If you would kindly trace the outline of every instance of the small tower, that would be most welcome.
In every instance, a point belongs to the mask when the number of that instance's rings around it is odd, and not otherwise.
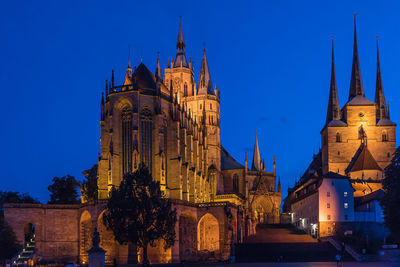
[[[387,105],[386,107],[386,102],[383,87],[382,79],[381,75],[380,62],[379,56],[378,37],[377,39],[377,63],[376,84],[375,98],[376,108],[376,118],[378,122],[381,119],[389,119]]]
[[[359,59],[357,42],[356,21],[356,15],[354,15],[354,37],[353,58],[352,69],[351,78],[349,96],[349,101],[353,98],[357,96],[360,96],[365,97],[364,89],[361,74],[360,64]]]
[[[252,164],[251,171],[261,171],[261,159],[259,149],[257,137],[257,133],[256,132],[254,148],[253,153],[253,159]]]

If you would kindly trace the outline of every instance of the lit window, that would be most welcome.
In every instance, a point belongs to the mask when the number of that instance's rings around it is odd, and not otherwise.
[[[327,192],[327,197],[330,197],[330,192]]]
[[[331,220],[331,215],[327,215],[327,220]]]
[[[327,203],[327,208],[330,208],[330,203]]]
[[[347,209],[348,207],[348,203],[344,203],[344,208]]]
[[[344,197],[347,197],[348,196],[348,192],[344,192]]]

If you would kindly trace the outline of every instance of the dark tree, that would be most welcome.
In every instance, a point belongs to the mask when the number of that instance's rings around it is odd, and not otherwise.
[[[97,181],[98,179],[97,174],[98,166],[96,163],[91,169],[83,171],[82,173],[85,177],[85,179],[81,184],[81,192],[82,198],[86,201],[97,201],[98,197],[98,188]]]
[[[385,178],[383,181],[383,188],[385,193],[380,203],[381,203],[383,209],[385,220],[385,224],[391,232],[394,238],[398,241],[400,241],[400,177],[400,147],[398,147],[393,158],[391,163],[386,167],[385,172]]]
[[[15,235],[11,227],[5,222],[4,217],[1,213],[0,215],[0,263],[4,263],[5,260],[10,259],[17,253],[20,247],[17,242],[16,236]]]
[[[177,220],[176,209],[172,210],[170,200],[162,196],[159,182],[153,181],[152,177],[147,168],[142,164],[138,170],[131,174],[125,175],[118,189],[113,189],[107,204],[107,209],[103,217],[103,221],[107,228],[113,231],[116,239],[120,244],[126,244],[130,242],[143,249],[143,265],[148,265],[147,249],[148,245],[155,246],[155,241],[163,239],[165,242],[165,248],[171,247],[174,243],[175,239],[175,225]]]
[[[36,199],[27,194],[22,194],[18,192],[6,191],[0,191],[0,204],[7,203],[41,203]]]
[[[77,190],[79,186],[79,183],[73,176],[67,175],[63,177],[54,177],[52,180],[54,183],[47,187],[50,192],[50,199],[49,204],[75,204],[81,202],[77,199],[79,196]]]

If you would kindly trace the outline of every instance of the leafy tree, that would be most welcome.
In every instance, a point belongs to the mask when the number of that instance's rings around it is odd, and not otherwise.
[[[98,166],[96,163],[91,169],[83,171],[82,173],[85,177],[86,180],[81,183],[81,192],[82,198],[85,202],[88,201],[95,201],[98,199],[98,195],[97,174]]]
[[[7,203],[41,203],[36,199],[35,199],[29,195],[25,193],[26,194],[22,194],[18,192],[8,191],[0,191],[0,204]]]
[[[77,188],[79,187],[79,183],[73,176],[67,175],[63,177],[54,177],[52,180],[54,183],[47,187],[50,192],[50,199],[49,204],[74,204],[79,203],[78,197],[78,193]]]
[[[4,263],[5,260],[10,259],[17,253],[20,247],[17,242],[17,240],[15,234],[12,229],[7,223],[4,219],[4,215],[0,214],[0,262]]]
[[[386,167],[385,172],[385,178],[383,181],[383,188],[385,193],[380,203],[381,203],[383,209],[385,220],[385,224],[389,229],[396,240],[400,241],[400,203],[400,147],[398,147],[395,153],[391,163]]]
[[[147,253],[147,249],[148,245],[155,246],[155,240],[165,240],[165,248],[171,247],[174,243],[176,234],[175,231],[175,225],[177,220],[176,209],[172,210],[170,200],[162,197],[159,182],[153,181],[152,177],[147,168],[141,164],[138,170],[131,174],[125,175],[118,189],[113,189],[107,204],[105,213],[103,217],[103,221],[107,228],[113,231],[116,239],[120,244],[126,244],[130,242],[143,249],[143,265],[147,266],[149,263]]]

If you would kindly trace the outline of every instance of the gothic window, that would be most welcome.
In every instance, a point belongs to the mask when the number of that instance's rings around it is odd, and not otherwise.
[[[152,168],[152,115],[150,110],[146,109],[144,109],[141,113],[140,131],[140,135],[141,143],[140,142],[141,152],[140,154],[141,158],[141,162],[147,166],[150,172],[151,172]]]
[[[184,96],[188,96],[188,87],[186,82],[184,85]]]
[[[210,103],[210,110],[212,110],[212,103]]]
[[[336,142],[341,142],[342,140],[341,135],[338,131],[336,134]]]
[[[125,107],[121,110],[122,132],[122,156],[123,174],[128,173],[132,171],[132,117],[132,112],[130,108],[129,107]]]
[[[239,179],[237,174],[234,174],[233,177],[233,190],[234,192],[238,192],[239,188]]]
[[[202,110],[202,104],[200,104],[200,110]]]
[[[388,137],[387,132],[385,129],[382,133],[382,142],[387,142],[388,141]]]

